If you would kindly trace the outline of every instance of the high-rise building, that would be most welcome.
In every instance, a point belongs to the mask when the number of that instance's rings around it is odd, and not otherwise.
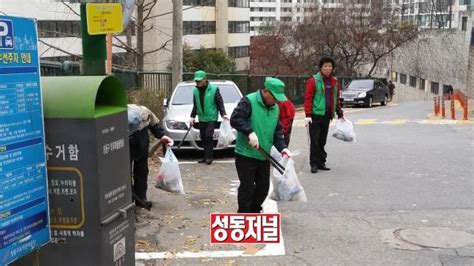
[[[235,59],[238,70],[247,70],[249,66],[250,26],[250,15],[249,0],[232,0],[226,1],[216,0],[183,0],[183,45],[186,45],[193,50],[204,49],[222,49]],[[153,26],[151,30],[146,34],[144,42],[146,50],[152,50],[166,43],[167,48],[149,55],[145,59],[145,70],[169,70],[171,65],[172,13],[172,0],[158,0],[158,8],[153,11],[151,16],[157,17],[150,21],[148,27]]]

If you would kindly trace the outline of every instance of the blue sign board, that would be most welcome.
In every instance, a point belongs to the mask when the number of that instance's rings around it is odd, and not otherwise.
[[[43,115],[40,85],[40,71],[38,54],[36,24],[34,20],[24,18],[0,16],[0,184],[0,265],[5,265],[29,253],[47,243],[50,239],[48,204],[48,193],[46,169]]]

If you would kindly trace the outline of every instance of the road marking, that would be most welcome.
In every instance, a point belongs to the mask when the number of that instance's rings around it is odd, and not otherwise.
[[[368,125],[375,124],[377,119],[359,119],[355,121],[354,124],[359,125]]]
[[[406,119],[394,119],[396,120],[386,121],[380,122],[384,124],[399,125],[407,123],[410,120]]]
[[[401,118],[400,119],[396,119],[384,121],[377,121],[377,119],[359,119],[354,121],[353,123],[360,126],[369,125],[402,125],[409,124],[434,125],[474,125],[474,120],[449,120],[445,119],[433,120],[429,119],[417,120],[412,120]],[[295,127],[305,127],[304,123],[300,124],[296,124]],[[337,122],[334,120],[330,122],[330,126],[334,126]]]
[[[235,163],[235,159],[229,159],[227,160],[215,160],[214,159],[213,164],[220,164]],[[181,161],[180,160],[179,165],[187,165],[198,164],[198,162],[196,161]]]
[[[265,244],[264,247],[253,254],[246,253],[246,250],[213,251],[189,252],[188,251],[182,252],[135,252],[135,259],[138,260],[168,259],[179,258],[219,258],[242,257],[267,256],[282,256],[286,254],[284,243],[283,235],[280,226],[280,233],[281,239],[280,243],[270,244]],[[273,190],[273,186],[271,182],[270,183],[269,192],[265,201],[262,205],[263,209],[263,213],[278,213],[277,202],[269,198],[270,194]],[[234,179],[231,183],[236,183]]]

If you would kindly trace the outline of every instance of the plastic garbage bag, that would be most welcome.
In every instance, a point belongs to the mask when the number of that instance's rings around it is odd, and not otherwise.
[[[224,148],[229,146],[235,139],[235,137],[232,131],[232,128],[229,120],[223,120],[221,123],[220,127],[220,131],[217,144],[216,147],[219,148]]]
[[[273,190],[270,196],[270,198],[276,201],[295,201],[306,202],[307,198],[303,188],[298,179],[295,171],[294,162],[291,158],[283,157],[279,162],[285,169],[283,175],[275,169],[273,171],[272,184],[273,182]]]
[[[181,194],[185,194],[183,185],[178,161],[172,150],[169,146],[164,157],[160,157],[161,165],[159,172],[156,178],[156,183],[155,187],[167,191],[174,193]]]
[[[337,139],[348,142],[355,142],[356,136],[356,134],[354,130],[353,125],[351,121],[347,119],[339,119],[336,123],[336,131],[331,135]]]

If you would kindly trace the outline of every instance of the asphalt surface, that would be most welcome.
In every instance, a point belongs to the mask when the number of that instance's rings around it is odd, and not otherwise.
[[[299,179],[305,190],[309,202],[278,202],[278,209],[282,216],[282,230],[286,255],[274,256],[250,256],[259,252],[245,246],[209,245],[209,212],[235,212],[237,208],[236,193],[238,180],[231,152],[217,153],[217,162],[210,166],[194,164],[201,156],[200,152],[178,154],[186,195],[175,195],[155,188],[153,178],[158,169],[155,164],[150,178],[148,195],[155,205],[150,212],[142,209],[137,212],[136,237],[136,253],[145,254],[170,252],[163,258],[137,259],[137,265],[347,265],[474,265],[474,215],[474,124],[470,122],[453,124],[440,120],[427,120],[428,114],[432,112],[432,102],[412,102],[372,108],[347,108],[345,117],[353,122],[357,136],[355,143],[342,142],[330,136],[335,128],[331,125],[327,146],[329,171],[320,171],[316,174],[310,174],[308,159],[309,154],[306,129],[303,125],[303,115],[299,113],[295,122],[290,149],[301,153],[294,157]],[[177,258],[174,254],[187,251],[196,254],[211,251],[227,251],[244,250],[249,257],[223,257]],[[406,228],[420,233],[423,245],[401,237]],[[447,234],[445,229],[451,229],[462,234],[466,239],[461,246],[455,246],[456,234]],[[447,244],[440,248],[434,244],[441,242]],[[427,233],[426,228],[432,229]]]

